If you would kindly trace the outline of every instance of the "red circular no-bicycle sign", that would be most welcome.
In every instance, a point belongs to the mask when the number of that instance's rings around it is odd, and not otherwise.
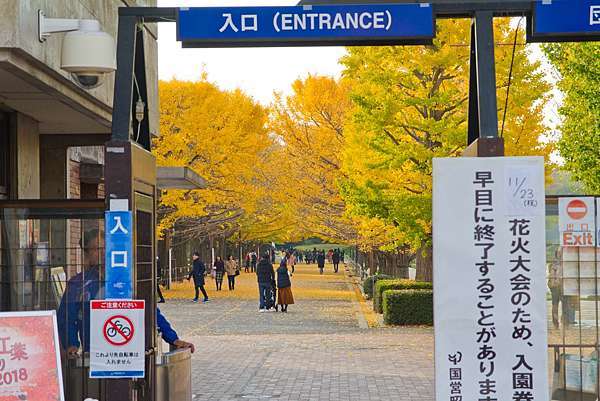
[[[129,343],[133,337],[134,333],[134,325],[128,317],[121,315],[117,315],[109,318],[106,321],[103,328],[103,334],[105,339],[109,344],[117,346],[123,346]]]
[[[577,220],[584,218],[587,214],[588,210],[587,205],[582,200],[576,199],[569,202],[567,206],[567,213],[572,219]]]

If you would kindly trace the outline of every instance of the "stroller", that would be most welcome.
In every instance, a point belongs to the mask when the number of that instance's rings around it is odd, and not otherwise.
[[[269,310],[275,307],[275,311],[278,311],[278,306],[276,302],[276,298],[277,290],[275,281],[273,281],[269,291],[266,298],[266,309]]]

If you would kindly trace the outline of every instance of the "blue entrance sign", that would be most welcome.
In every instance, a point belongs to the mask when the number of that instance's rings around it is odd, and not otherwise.
[[[132,212],[128,211],[107,211],[105,214],[105,264],[106,268],[105,281],[105,295],[106,299],[132,299],[132,279],[133,247]]]
[[[435,35],[433,10],[429,4],[370,4],[366,5],[264,7],[234,7],[220,8],[204,7],[179,9],[177,24],[177,39],[183,43],[183,47],[244,47],[335,45],[380,45],[403,44],[429,44]]]
[[[548,0],[543,2],[541,1],[536,2],[533,15],[532,27],[530,37],[531,41],[573,41],[600,40],[600,0]]]

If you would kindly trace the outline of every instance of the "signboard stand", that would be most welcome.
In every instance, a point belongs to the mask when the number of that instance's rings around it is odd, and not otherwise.
[[[545,252],[544,160],[540,157],[499,157],[495,158],[454,158],[434,159],[433,225],[436,400],[445,400],[460,396],[465,400],[485,399],[488,394],[499,400],[518,398],[548,400]]]
[[[17,400],[54,401],[64,401],[62,367],[60,357],[60,350],[56,316],[55,311],[37,311],[33,312],[10,312],[0,313],[0,399]]]

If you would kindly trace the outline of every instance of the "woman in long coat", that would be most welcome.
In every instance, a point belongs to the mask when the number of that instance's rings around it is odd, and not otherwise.
[[[232,255],[229,255],[228,259],[225,263],[225,270],[227,274],[228,280],[228,286],[230,291],[235,289],[235,278],[238,273],[238,268],[236,260],[234,259]]]
[[[278,292],[277,301],[278,305],[281,305],[281,312],[287,313],[287,309],[289,304],[294,304],[294,300],[292,291],[291,286],[291,282],[286,260],[284,257],[281,262],[280,266],[277,270],[277,284]]]

